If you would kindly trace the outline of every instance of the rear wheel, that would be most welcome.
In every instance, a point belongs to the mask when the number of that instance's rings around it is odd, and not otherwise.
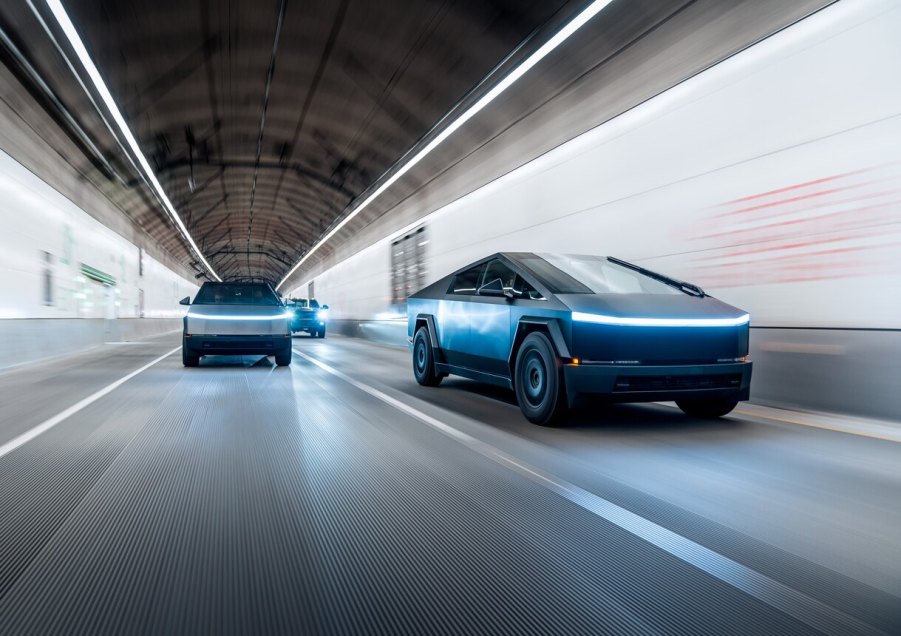
[[[288,366],[291,364],[292,356],[292,351],[290,347],[286,351],[275,354],[275,361],[278,366]]]
[[[738,400],[729,398],[725,399],[714,399],[677,400],[676,404],[686,415],[703,418],[715,418],[723,416],[731,412],[738,405]]]
[[[434,357],[427,330],[425,327],[420,327],[415,334],[413,344],[413,369],[415,378],[420,385],[427,386],[437,386],[446,374],[439,374],[435,372]]]
[[[188,367],[197,367],[199,363],[200,356],[192,354],[186,345],[183,338],[182,352],[182,356],[183,366]]]
[[[517,355],[514,377],[514,384],[517,400],[524,416],[533,423],[544,426],[557,426],[565,421],[567,406],[566,394],[561,363],[546,335],[540,332],[534,332],[526,337]]]

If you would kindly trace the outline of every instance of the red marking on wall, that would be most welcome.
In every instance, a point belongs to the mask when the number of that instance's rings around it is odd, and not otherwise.
[[[900,161],[876,166],[782,186],[764,192],[748,194],[707,208],[699,220],[705,231],[690,235],[685,233],[698,225],[680,226],[677,241],[695,247],[685,277],[712,288],[804,282],[883,274],[901,275],[901,178]]]

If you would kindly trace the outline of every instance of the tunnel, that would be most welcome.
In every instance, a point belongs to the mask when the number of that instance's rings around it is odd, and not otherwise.
[[[901,3],[888,0],[9,0],[0,4],[0,634],[901,634]]]

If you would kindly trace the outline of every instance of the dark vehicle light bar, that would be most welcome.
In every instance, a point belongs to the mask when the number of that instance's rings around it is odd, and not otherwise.
[[[747,324],[750,320],[749,313],[733,318],[657,318],[635,317],[621,317],[579,312],[572,312],[573,321],[608,325],[627,326],[672,327],[729,327]]]

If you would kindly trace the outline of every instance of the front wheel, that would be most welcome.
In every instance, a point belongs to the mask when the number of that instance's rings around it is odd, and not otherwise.
[[[524,416],[533,423],[544,426],[558,426],[566,420],[567,400],[561,363],[546,335],[540,332],[534,332],[525,338],[516,358],[514,386],[518,403]]]
[[[413,344],[413,369],[415,378],[420,385],[427,386],[437,386],[445,376],[444,374],[439,374],[435,372],[434,358],[433,351],[430,344],[427,329],[424,327],[420,327],[415,334]]]
[[[182,352],[182,356],[183,366],[188,367],[197,367],[199,363],[200,356],[191,354],[183,339]]]
[[[677,406],[687,415],[702,418],[716,418],[729,414],[737,405],[739,400],[733,399],[710,399],[676,400]]]
[[[326,328],[325,326],[321,326],[316,332],[316,337],[319,338],[324,338],[326,333]]]
[[[292,356],[292,351],[289,347],[286,351],[275,354],[275,361],[277,366],[288,366],[291,364]]]

